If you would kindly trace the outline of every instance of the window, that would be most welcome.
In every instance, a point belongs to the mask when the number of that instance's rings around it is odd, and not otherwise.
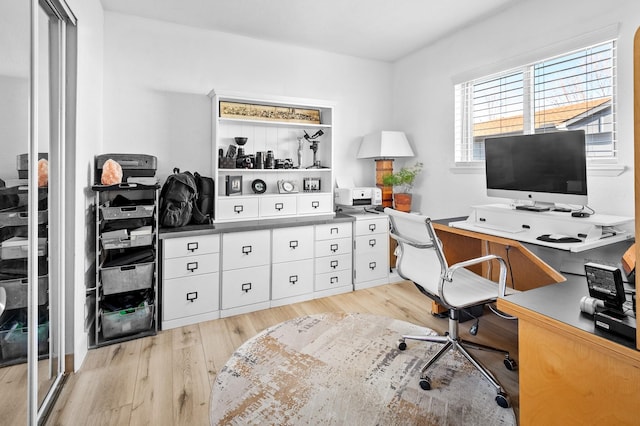
[[[587,136],[587,157],[591,159],[616,159],[615,100],[616,48],[615,40],[600,44],[493,75],[455,85],[455,158],[457,163],[484,161],[484,138],[497,136],[539,133],[552,131],[584,129]]]

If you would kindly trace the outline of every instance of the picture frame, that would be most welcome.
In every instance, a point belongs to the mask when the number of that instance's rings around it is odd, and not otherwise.
[[[303,191],[306,192],[317,192],[321,191],[321,179],[318,177],[306,177],[308,178],[303,178]]]
[[[321,124],[320,109],[314,109],[266,105],[243,103],[223,101],[219,101],[219,114],[220,118],[225,118],[251,120],[285,122],[307,124]]]
[[[235,176],[227,175],[225,177],[225,193],[227,196],[238,195],[242,194],[242,176],[240,175]]]

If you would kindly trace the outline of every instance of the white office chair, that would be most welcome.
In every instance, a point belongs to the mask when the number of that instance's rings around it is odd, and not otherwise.
[[[428,369],[450,350],[458,351],[468,359],[497,390],[496,402],[502,407],[507,408],[510,404],[507,394],[491,373],[484,367],[466,350],[465,346],[469,348],[499,352],[505,355],[504,364],[510,370],[516,369],[516,362],[510,358],[509,352],[488,346],[463,340],[458,336],[459,315],[463,309],[496,301],[499,296],[504,296],[506,289],[506,265],[503,259],[495,255],[489,255],[465,261],[449,266],[444,254],[441,241],[437,238],[430,219],[424,216],[406,213],[387,208],[385,212],[389,216],[391,223],[391,236],[399,243],[396,250],[397,262],[397,272],[403,278],[413,282],[422,293],[448,309],[449,313],[448,333],[443,336],[417,336],[405,335],[398,341],[398,348],[402,350],[406,349],[405,339],[439,343],[444,345],[422,368],[420,378],[420,387],[425,390],[431,389],[431,380],[427,373]],[[497,262],[500,266],[498,283],[491,281],[465,268],[484,262]]]

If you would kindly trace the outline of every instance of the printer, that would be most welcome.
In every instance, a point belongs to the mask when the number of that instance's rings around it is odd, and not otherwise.
[[[344,188],[335,188],[335,202],[337,205],[348,206],[357,206],[380,205],[382,204],[382,192],[380,188],[374,187],[348,187]]]

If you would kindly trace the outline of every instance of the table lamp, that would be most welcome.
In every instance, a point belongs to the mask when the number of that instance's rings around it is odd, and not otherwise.
[[[380,188],[382,192],[382,207],[393,207],[393,190],[392,186],[383,184],[383,176],[393,173],[393,162],[394,158],[409,157],[413,157],[414,153],[403,131],[379,131],[363,137],[357,155],[357,159],[374,159],[376,163],[376,186]]]

